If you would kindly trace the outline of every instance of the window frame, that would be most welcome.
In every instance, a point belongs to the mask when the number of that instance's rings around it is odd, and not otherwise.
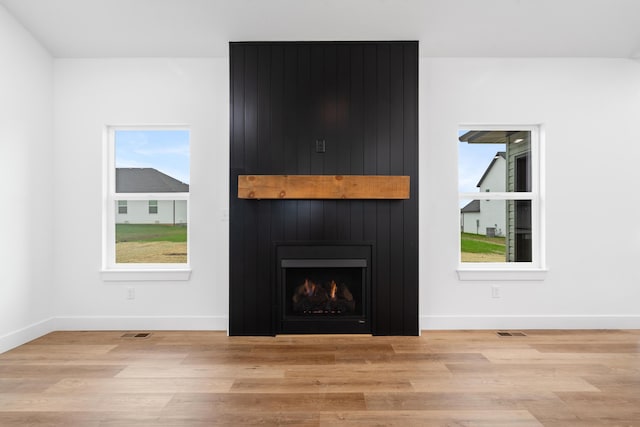
[[[115,136],[118,131],[129,130],[153,131],[174,130],[181,130],[189,132],[189,142],[191,147],[191,128],[186,125],[110,125],[105,127],[103,134],[103,227],[102,261],[101,278],[105,281],[180,281],[189,280],[191,272],[191,249],[190,192],[158,193],[116,193]],[[115,238],[116,218],[119,201],[134,201],[137,200],[143,201],[184,200],[187,204],[187,263],[117,263],[115,259]]]
[[[458,132],[462,130],[494,131],[517,130],[530,132],[531,142],[530,147],[531,191],[525,192],[512,191],[508,192],[458,192],[458,207],[461,200],[501,200],[508,201],[531,200],[531,220],[532,258],[531,262],[461,262],[461,241],[458,227],[457,241],[458,265],[456,271],[460,280],[482,281],[487,280],[511,280],[515,281],[526,280],[545,280],[547,269],[545,255],[544,162],[544,133],[541,125],[479,125],[463,124],[458,126]],[[457,166],[456,171],[459,167],[459,153],[456,157]],[[459,144],[456,153],[459,149]]]

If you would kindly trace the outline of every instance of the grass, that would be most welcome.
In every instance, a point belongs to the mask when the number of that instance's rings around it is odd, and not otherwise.
[[[506,250],[504,237],[490,237],[467,233],[461,233],[461,252],[464,253],[489,254],[497,254],[504,255]]]
[[[146,224],[116,224],[116,243],[125,242],[174,242],[178,243],[187,241],[187,225]]]

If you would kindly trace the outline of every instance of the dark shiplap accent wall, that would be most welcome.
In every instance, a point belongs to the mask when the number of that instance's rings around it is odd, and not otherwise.
[[[373,242],[372,297],[373,310],[372,333],[378,335],[418,335],[418,42],[285,42],[281,43],[230,43],[231,112],[230,125],[230,335],[271,335],[275,333],[275,243],[284,241]],[[242,200],[237,198],[237,177],[242,174],[409,175],[411,180],[410,200],[329,200],[325,201],[295,200]],[[326,153],[317,153],[315,141],[326,140]]]

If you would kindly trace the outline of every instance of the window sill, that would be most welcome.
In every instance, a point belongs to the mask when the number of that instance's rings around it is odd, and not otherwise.
[[[545,281],[548,270],[543,268],[513,269],[482,269],[458,268],[457,272],[459,280],[464,281]]]
[[[184,269],[141,269],[135,270],[125,269],[115,270],[117,269],[103,270],[100,273],[102,281],[110,281],[114,282],[123,281],[188,281],[190,278],[191,270],[189,267]]]

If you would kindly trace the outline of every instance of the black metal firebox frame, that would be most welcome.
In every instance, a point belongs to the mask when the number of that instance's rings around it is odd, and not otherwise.
[[[308,243],[280,243],[276,244],[276,291],[276,334],[306,334],[339,333],[348,334],[363,333],[367,334],[372,332],[372,280],[371,276],[372,268],[372,243],[355,244],[350,242],[346,244]],[[343,315],[309,316],[288,314],[286,308],[289,296],[286,291],[286,281],[287,269],[304,267],[309,268],[362,268],[361,299],[358,303],[359,311],[351,315]]]

